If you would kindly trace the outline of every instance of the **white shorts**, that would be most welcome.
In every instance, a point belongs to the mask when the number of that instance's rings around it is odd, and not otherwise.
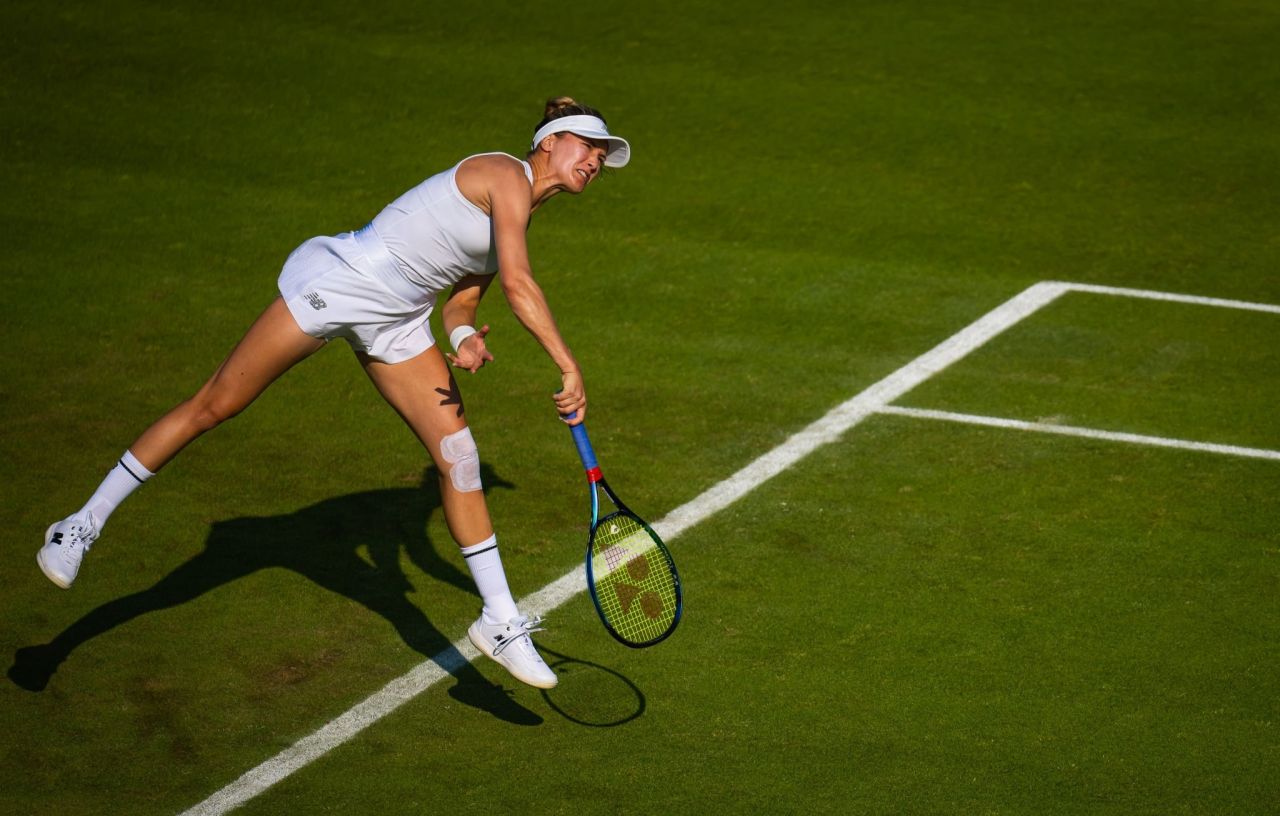
[[[396,363],[415,357],[433,345],[428,319],[435,305],[435,295],[424,292],[417,303],[392,290],[377,274],[377,263],[388,259],[370,259],[352,232],[332,237],[322,236],[309,239],[292,252],[286,261],[278,280],[279,289],[288,308],[302,330],[309,335],[327,340],[339,337],[346,339],[353,349],[381,362]]]

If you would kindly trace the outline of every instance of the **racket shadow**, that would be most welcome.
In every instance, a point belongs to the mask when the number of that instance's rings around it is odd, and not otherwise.
[[[645,695],[635,683],[620,672],[597,663],[572,657],[540,645],[539,649],[547,663],[559,676],[559,683],[554,689],[542,690],[541,694],[549,708],[568,721],[588,727],[607,728],[621,726],[642,716],[647,706]]]
[[[474,582],[459,566],[460,558],[444,558],[425,533],[429,519],[441,506],[437,470],[430,466],[417,486],[368,491],[332,498],[291,513],[277,516],[237,518],[213,523],[203,550],[144,590],[106,602],[82,616],[47,643],[18,649],[7,675],[18,686],[31,692],[43,692],[59,669],[83,645],[142,616],[181,605],[267,568],[292,570],[321,587],[348,598],[385,619],[408,647],[430,659],[450,651],[452,639],[442,634],[408,596],[415,589],[400,565],[401,552],[430,579],[475,595]],[[464,690],[453,697],[508,721],[523,724],[539,724],[542,718],[520,706],[466,661],[439,660]],[[516,487],[497,476],[488,465],[481,465],[486,490]],[[441,543],[452,550],[452,540]]]

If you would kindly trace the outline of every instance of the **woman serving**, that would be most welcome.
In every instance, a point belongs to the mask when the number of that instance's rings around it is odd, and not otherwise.
[[[195,439],[243,410],[277,378],[335,337],[347,340],[376,388],[419,438],[439,469],[442,504],[449,529],[470,569],[484,604],[480,615],[467,632],[477,647],[520,680],[543,689],[556,685],[556,677],[539,656],[529,636],[540,621],[520,614],[508,587],[481,484],[478,454],[450,365],[474,373],[494,358],[486,345],[487,326],[475,327],[478,304],[496,275],[514,315],[537,340],[560,370],[563,387],[553,397],[559,415],[576,414],[573,425],[585,418],[587,401],[581,372],[532,273],[525,236],[533,211],[559,192],[581,193],[605,167],[622,167],[629,161],[629,143],[609,133],[604,117],[594,109],[563,96],[550,100],[524,160],[500,152],[471,156],[402,194],[359,231],[309,239],[290,254],[279,277],[279,293],[204,386],[149,427],[128,449],[82,509],[49,527],[36,560],[47,577],[62,588],[72,586],[84,556],[119,503]],[[455,353],[441,353],[427,323],[440,294],[449,291],[440,315]]]

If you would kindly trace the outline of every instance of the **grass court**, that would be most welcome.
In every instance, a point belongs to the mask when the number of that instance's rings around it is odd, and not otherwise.
[[[0,814],[332,813],[594,813],[1261,814],[1280,809],[1280,179],[1279,8],[1262,2],[828,2],[579,6],[289,3],[18,3],[0,9],[0,206],[7,234],[1,258],[0,461],[5,462],[0,601]],[[480,605],[442,519],[427,456],[338,343],[291,371],[242,416],[192,446],[114,514],[71,591],[56,590],[33,563],[45,527],[79,507],[138,432],[203,382],[272,296],[282,260],[305,238],[358,228],[402,191],[475,151],[524,152],[545,98],[564,93],[598,107],[634,150],[632,164],[538,211],[529,234],[534,270],[585,373],[592,439],[611,484],[637,513],[663,522],[685,586],[685,620],[671,638],[651,650],[627,651],[604,633],[585,594],[560,593],[538,644],[562,682],[545,694],[452,650]],[[549,399],[559,376],[493,288],[482,308],[496,362],[461,382],[509,578],[517,597],[546,600],[580,562],[588,517],[581,465]],[[245,778],[320,734],[340,735],[296,768],[243,796]],[[343,727],[389,686],[422,682],[365,728]]]

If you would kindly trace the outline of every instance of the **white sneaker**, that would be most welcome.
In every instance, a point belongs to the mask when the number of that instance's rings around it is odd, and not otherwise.
[[[531,640],[530,633],[543,630],[538,626],[542,618],[516,617],[505,623],[489,623],[482,614],[468,629],[469,638],[480,651],[507,669],[516,679],[538,688],[548,689],[557,686],[558,678],[542,659]]]
[[[99,535],[92,515],[82,517],[73,516],[51,525],[46,531],[45,544],[37,553],[37,563],[46,576],[60,588],[69,589],[76,578],[83,557]]]

